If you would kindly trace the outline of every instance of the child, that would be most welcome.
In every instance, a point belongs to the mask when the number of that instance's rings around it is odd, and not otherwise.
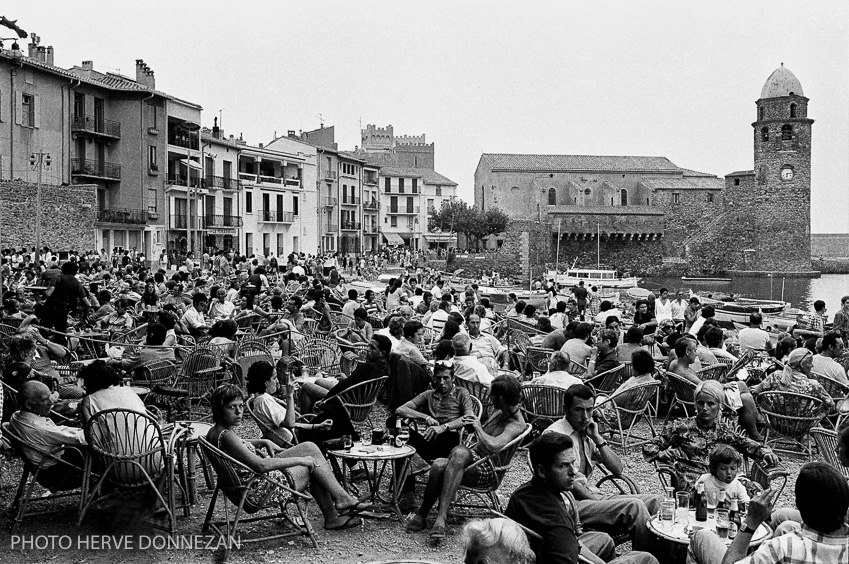
[[[709,472],[700,476],[697,481],[705,484],[705,491],[714,491],[725,490],[727,502],[735,498],[741,503],[747,503],[751,500],[745,488],[737,478],[738,471],[742,464],[742,457],[739,452],[732,447],[724,444],[718,444],[709,455]]]

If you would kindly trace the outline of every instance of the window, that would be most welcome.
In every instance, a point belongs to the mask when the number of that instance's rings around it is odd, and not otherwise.
[[[797,107],[795,103],[791,103],[790,106],[790,118],[795,118],[797,117],[796,113]]]
[[[224,221],[229,223],[231,218],[233,215],[233,198],[229,197],[223,197],[223,209]]]
[[[343,184],[342,189],[342,203],[348,203],[348,194],[347,185]]]
[[[407,197],[407,204],[406,209],[407,207],[407,213],[414,213],[414,198],[412,197]]]
[[[415,194],[418,192],[418,188],[417,183],[418,179],[414,178],[412,180],[412,193]]]
[[[713,203],[714,201],[714,194],[712,193],[707,193],[706,196],[706,202],[709,203]]]
[[[231,189],[234,187],[232,186],[233,180],[231,179],[232,171],[232,162],[224,160],[226,161],[222,161],[223,167],[223,171],[222,175],[223,181],[223,189]]]
[[[769,131],[768,127],[763,127],[761,130],[761,140],[764,141],[768,141],[769,139]]]
[[[297,196],[293,196],[293,202],[292,207],[293,215],[295,216],[299,216],[299,197]]]
[[[21,94],[20,119],[19,123],[24,126],[31,127],[36,127],[35,116],[35,98],[33,95],[25,94]]]
[[[261,193],[262,202],[261,213],[265,216],[269,215],[270,201],[270,195],[267,193]]]
[[[673,205],[674,204],[680,204],[680,194],[676,192],[677,193],[673,193],[672,198]]]
[[[156,104],[150,103],[149,102],[148,107],[150,108],[148,113],[149,117],[149,123],[148,127],[153,129],[157,129],[158,121],[158,108]]]
[[[284,213],[283,195],[279,193],[276,197],[276,213],[278,221],[282,221],[283,211]]]
[[[548,205],[552,205],[553,206],[557,204],[557,198],[556,189],[552,187],[548,189]]]
[[[393,227],[397,227],[397,216],[392,215],[390,219],[390,226]]]
[[[156,147],[155,145],[149,145],[149,169],[153,171],[158,171]]]
[[[740,180],[739,178],[735,178],[734,180],[734,184],[735,186],[739,186],[740,184]]]
[[[153,189],[148,189],[147,194],[148,192],[148,209],[147,207],[149,213],[157,213],[157,191],[154,187]]]
[[[435,195],[438,196],[442,196],[442,188],[441,186],[437,186],[435,190]]]
[[[250,191],[246,191],[245,194],[245,212],[248,213],[253,213],[252,192]]]
[[[403,178],[399,178],[398,181],[398,192],[403,194],[405,190],[404,191],[405,185],[405,179]]]
[[[387,177],[386,179],[385,177],[385,193],[390,193],[391,189],[391,178]]]
[[[434,199],[428,199],[427,202],[428,211],[433,210],[434,210]]]
[[[627,206],[628,204],[628,194],[626,189],[621,189],[620,194],[620,205],[623,206]]]
[[[793,126],[789,124],[784,124],[781,129],[781,140],[791,140],[793,135]]]
[[[390,213],[398,213],[398,197],[396,196],[391,196],[390,199]]]
[[[78,93],[74,93],[74,101],[73,118],[76,124],[83,124],[85,117],[85,98],[84,94]]]

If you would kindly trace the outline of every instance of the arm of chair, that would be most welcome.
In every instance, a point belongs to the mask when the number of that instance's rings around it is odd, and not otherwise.
[[[750,478],[766,489],[772,488],[772,482],[780,482],[780,486],[777,489],[777,495],[780,496],[784,489],[788,480],[790,474],[788,470],[780,464],[773,466],[765,466],[763,461],[755,460],[752,465],[750,471]]]
[[[616,487],[620,494],[624,495],[631,494],[640,494],[640,487],[629,477],[623,474],[617,476],[610,474],[605,476],[596,483],[596,487],[600,488],[605,484],[609,482]]]
[[[677,491],[679,490],[678,477],[672,465],[655,461],[655,467],[662,487],[665,488],[671,486]]]

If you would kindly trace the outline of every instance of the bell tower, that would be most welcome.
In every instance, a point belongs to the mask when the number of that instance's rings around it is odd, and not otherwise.
[[[810,199],[811,177],[811,137],[813,120],[808,118],[808,99],[804,95],[801,83],[782,63],[768,78],[756,103],[757,119],[753,124],[754,146],[754,186],[750,187],[757,195],[749,212],[759,225],[756,253],[750,266],[758,270],[793,271],[810,271]]]

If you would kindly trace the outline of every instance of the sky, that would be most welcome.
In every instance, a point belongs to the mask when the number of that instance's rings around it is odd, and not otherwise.
[[[395,135],[425,135],[436,146],[436,170],[459,184],[458,195],[471,203],[475,168],[483,152],[665,156],[678,166],[721,175],[752,168],[754,106],[765,80],[782,63],[800,79],[814,123],[812,146],[812,233],[849,232],[849,80],[849,1],[834,0],[806,3],[795,1],[639,1],[527,2],[279,1],[202,2],[86,0],[84,4],[50,0],[38,2],[5,1],[0,12],[55,49],[55,64],[66,68],[92,59],[96,70],[135,76],[135,59],[143,59],[155,72],[157,89],[203,106],[204,127],[220,114],[225,133],[240,135],[250,144],[267,143],[277,134],[333,125],[341,150],[360,145],[360,124],[393,125]]]

